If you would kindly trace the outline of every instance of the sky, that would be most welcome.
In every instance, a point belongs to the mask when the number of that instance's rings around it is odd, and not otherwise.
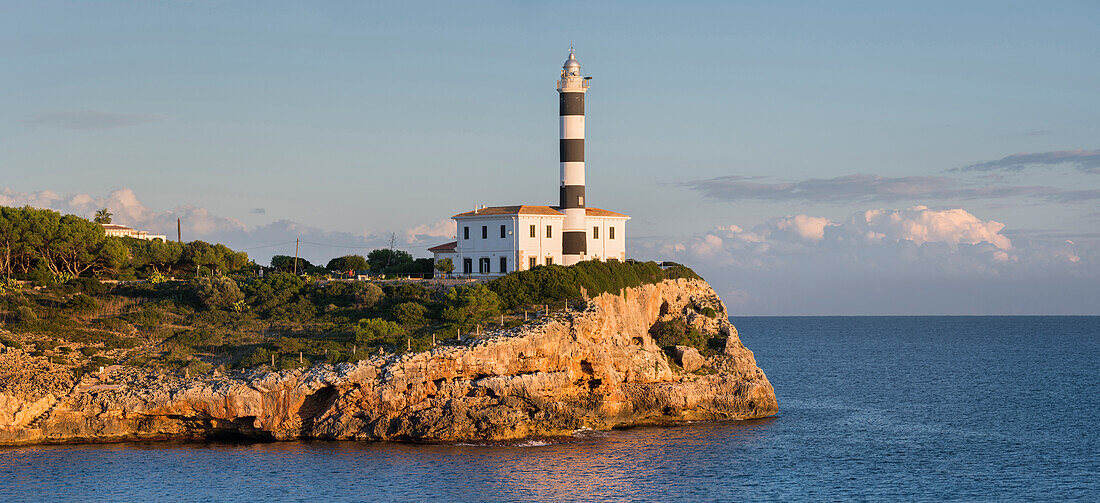
[[[223,242],[264,263],[274,254],[293,254],[294,239],[302,239],[301,254],[314,263],[395,243],[418,256],[455,235],[450,216],[481,204],[555,204],[559,179],[556,77],[572,43],[592,86],[586,98],[586,193],[589,205],[630,214],[627,253],[635,259],[680,261],[694,268],[717,289],[734,315],[988,314],[1100,314],[1100,2],[324,2],[0,2],[0,204],[47,207],[84,216],[107,206],[118,222],[169,235],[180,217],[185,238]]]

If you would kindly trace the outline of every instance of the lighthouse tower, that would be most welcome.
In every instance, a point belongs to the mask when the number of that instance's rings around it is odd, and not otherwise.
[[[584,104],[585,93],[588,89],[587,80],[581,76],[580,67],[571,45],[569,57],[564,64],[557,85],[559,94],[560,148],[560,171],[561,179],[559,209],[565,215],[562,231],[562,260],[564,265],[572,265],[585,259],[587,254],[584,147],[585,129]]]

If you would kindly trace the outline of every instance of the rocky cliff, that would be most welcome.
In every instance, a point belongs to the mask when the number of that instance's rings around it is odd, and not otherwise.
[[[48,379],[49,367],[0,385],[0,444],[237,436],[276,440],[304,438],[431,441],[506,440],[537,436],[564,436],[583,428],[598,429],[682,421],[757,418],[777,413],[777,402],[771,385],[739,338],[718,295],[704,281],[679,279],[624,290],[620,295],[604,294],[589,301],[585,310],[558,313],[515,329],[492,332],[424,352],[376,357],[370,360],[279,372],[254,372],[186,379],[129,368],[107,369],[98,382],[66,383],[64,379]],[[720,350],[708,356],[686,347],[667,353],[655,345],[648,331],[656,322],[678,317],[712,337]],[[26,373],[30,357],[8,348],[0,358]]]

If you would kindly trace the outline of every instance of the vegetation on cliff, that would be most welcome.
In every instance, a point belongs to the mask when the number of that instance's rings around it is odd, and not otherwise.
[[[47,210],[3,207],[0,218],[0,273],[9,279],[0,280],[0,324],[6,331],[0,344],[23,347],[58,364],[69,365],[79,373],[116,363],[201,373],[216,368],[267,366],[286,368],[359,360],[376,353],[421,350],[479,329],[517,326],[534,319],[537,311],[581,308],[586,297],[676,278],[699,278],[689,269],[674,263],[589,261],[570,267],[551,265],[514,273],[487,283],[447,285],[441,282],[333,280],[326,270],[299,259],[297,270],[313,274],[294,275],[293,257],[275,256],[269,269],[255,265],[244,253],[201,241],[178,243],[107,237],[97,223]],[[328,265],[336,270],[370,268],[382,271],[420,266],[405,251],[375,250],[368,258],[352,255],[335,258]],[[663,337],[668,344],[692,344],[692,333]]]

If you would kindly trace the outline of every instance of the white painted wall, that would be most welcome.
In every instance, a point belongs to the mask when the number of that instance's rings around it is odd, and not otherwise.
[[[626,259],[625,251],[626,217],[611,217],[587,216],[587,259],[596,259],[604,261],[610,258],[622,261]],[[612,226],[614,230],[614,238],[610,238]],[[596,233],[594,228],[598,228],[598,239]]]
[[[551,258],[555,264],[561,264],[561,232],[564,216],[538,215],[492,215],[488,216],[473,216],[454,218],[457,222],[457,245],[455,261],[455,274],[465,274],[464,259],[471,259],[470,275],[474,277],[494,277],[502,275],[500,268],[500,258],[505,257],[507,261],[507,272],[528,269],[528,258],[534,256],[539,258],[538,263],[542,265],[547,257]],[[479,260],[483,258],[489,258],[489,274],[479,273]],[[530,238],[530,225],[536,225],[536,238]],[[551,237],[546,237],[546,226],[550,226]],[[482,237],[482,227],[486,228],[486,238]],[[465,228],[469,228],[469,239],[466,238]],[[505,229],[503,239],[501,235],[501,225]]]
[[[547,265],[547,257],[555,264],[563,264],[562,249],[562,233],[565,216],[541,215],[492,215],[460,217],[456,218],[457,226],[457,252],[451,257],[454,262],[456,275],[464,275],[464,259],[471,259],[471,277],[496,277],[502,275],[499,266],[500,257],[506,257],[508,264],[507,272],[530,269],[530,258],[536,258],[536,265]],[[626,222],[629,217],[610,217],[588,216],[586,220],[587,247],[588,253],[584,258],[602,260],[613,259],[626,260]],[[489,274],[480,274],[478,265],[481,258],[489,258]],[[500,228],[503,224],[505,228],[505,237],[501,239]],[[593,227],[599,227],[599,237],[594,237]],[[531,225],[535,225],[535,236],[531,237]],[[486,238],[482,238],[482,226],[486,227]],[[612,226],[616,229],[614,238],[610,238]],[[465,230],[469,227],[469,238],[465,239]],[[550,226],[550,238],[545,232]]]

